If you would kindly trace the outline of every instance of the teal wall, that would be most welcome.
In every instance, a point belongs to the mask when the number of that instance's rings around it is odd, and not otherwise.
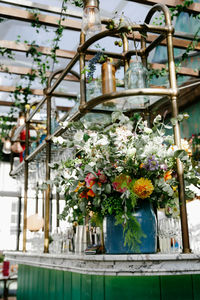
[[[200,300],[200,275],[155,276],[131,276],[127,277],[121,276],[105,276],[87,275],[41,268],[22,265],[19,266],[18,281],[18,287],[17,300],[80,300]]]
[[[181,135],[184,139],[184,137],[188,138],[192,136],[192,134],[199,134],[200,132],[200,99],[199,101],[191,105],[182,111],[181,112],[181,113],[186,112],[188,113],[190,117],[182,122],[181,123]]]

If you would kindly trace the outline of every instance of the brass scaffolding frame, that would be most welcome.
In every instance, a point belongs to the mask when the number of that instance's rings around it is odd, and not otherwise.
[[[174,29],[171,23],[171,17],[168,8],[162,4],[155,4],[149,11],[143,25],[132,25],[132,31],[141,33],[141,48],[137,52],[141,59],[144,66],[147,66],[147,60],[149,53],[165,39],[167,45],[169,76],[169,88],[143,88],[126,90],[105,94],[87,101],[86,96],[86,77],[84,71],[86,55],[95,53],[89,49],[92,44],[106,37],[112,36],[119,37],[119,33],[127,32],[127,26],[117,29],[109,30],[105,30],[86,40],[82,31],[80,37],[80,44],[74,56],[64,70],[60,70],[53,73],[49,79],[47,87],[44,91],[44,97],[31,114],[26,116],[26,152],[24,161],[25,167],[24,202],[24,218],[23,241],[23,251],[26,251],[27,202],[28,198],[28,164],[39,152],[46,148],[46,180],[50,180],[50,169],[49,164],[51,160],[51,142],[53,137],[61,135],[66,129],[61,127],[51,134],[51,97],[56,94],[55,90],[67,74],[70,72],[74,75],[73,67],[79,60],[80,72],[80,76],[75,74],[80,80],[80,105],[76,112],[68,118],[68,121],[74,121],[79,119],[87,113],[92,111],[98,105],[117,98],[139,95],[160,96],[166,96],[170,99],[172,108],[172,116],[177,120],[173,125],[174,137],[175,143],[180,150],[181,146],[181,139],[179,123],[177,119],[178,111],[177,100],[179,92],[177,85],[173,48],[173,37]],[[30,154],[28,152],[29,141],[28,140],[28,131],[30,123],[38,109],[46,102],[47,108],[47,136],[44,142],[40,145]],[[177,170],[179,185],[179,199],[182,233],[183,253],[189,253],[190,251],[186,206],[184,190],[184,171],[181,161],[177,158]],[[122,38],[123,50],[122,54],[105,52],[111,57],[121,59],[124,65],[124,71],[126,71],[129,65],[129,60],[131,55],[135,54],[135,51],[129,49],[128,38]],[[49,214],[50,192],[50,184],[46,190],[45,206],[44,251],[46,254],[49,250]],[[164,15],[165,25],[163,26],[150,25],[150,22],[154,14],[160,10]],[[148,33],[152,33],[157,34],[157,38],[147,46]],[[150,105],[142,110],[147,115],[155,105]],[[59,73],[59,77],[55,78]],[[63,94],[62,96],[68,96]]]

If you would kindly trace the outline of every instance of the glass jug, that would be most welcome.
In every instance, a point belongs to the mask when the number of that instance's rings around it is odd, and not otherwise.
[[[130,65],[128,69],[125,74],[124,81],[125,85],[125,89],[148,88],[148,72],[141,62],[135,62],[131,60]],[[139,108],[144,107],[148,104],[149,100],[148,96],[143,95],[141,96],[133,96],[127,97],[126,102],[126,108]]]

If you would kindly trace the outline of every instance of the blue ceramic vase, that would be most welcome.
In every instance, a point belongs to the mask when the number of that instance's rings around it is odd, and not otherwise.
[[[138,203],[138,205],[135,210],[134,215],[140,224],[141,228],[143,232],[146,236],[141,238],[141,243],[136,250],[131,249],[127,246],[128,245],[124,246],[124,242],[123,227],[121,224],[115,225],[116,221],[114,215],[109,215],[104,218],[103,226],[104,238],[105,250],[107,254],[117,254],[136,253],[140,254],[145,253],[156,253],[157,249],[157,223],[156,216],[153,210],[152,204],[148,201],[143,200]]]

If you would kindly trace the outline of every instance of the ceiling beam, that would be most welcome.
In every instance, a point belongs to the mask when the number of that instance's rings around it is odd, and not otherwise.
[[[31,22],[35,20],[35,18],[33,14],[32,13],[25,10],[13,8],[14,7],[8,7],[0,6],[0,16],[5,18],[18,20],[20,21]],[[43,25],[55,27],[58,27],[58,24],[59,18],[51,15],[48,15],[38,14],[37,19],[38,17],[38,22]],[[62,21],[62,25],[65,29],[69,29],[79,31],[81,30],[81,22],[79,21],[74,20],[70,19],[64,19],[66,20]]]
[[[11,65],[0,65],[0,72],[5,73],[10,73],[20,75],[27,75],[27,74],[32,72],[32,70],[31,68],[15,66]],[[79,82],[79,81],[75,76],[71,75],[66,75],[64,78],[64,80],[69,81]],[[51,72],[47,72],[47,76],[48,78],[51,74]],[[55,78],[59,77],[59,74],[55,76]]]
[[[55,14],[60,14],[61,12],[61,8],[52,6],[53,5],[46,5],[39,3],[29,1],[25,0],[0,0],[0,3],[9,4],[20,7],[31,9],[36,9],[41,11],[48,12]],[[63,15],[68,16],[79,18],[82,18],[82,12],[70,10],[67,9],[66,11],[62,12]]]
[[[177,74],[182,75],[194,77],[199,77],[199,71],[197,70],[195,70],[191,68],[183,67],[181,67],[177,69]],[[165,64],[164,64],[153,63],[152,65],[151,63],[151,67],[154,69],[158,69],[160,70],[167,67],[166,66]]]
[[[127,0],[125,1],[135,2],[146,5],[150,5],[151,6],[157,4],[163,4],[168,6],[169,7],[174,7],[178,5],[183,5],[183,0]],[[185,11],[195,14],[198,14],[200,11],[200,3],[193,3],[187,8],[185,8]]]
[[[4,101],[0,100],[0,106],[10,107],[14,105],[14,102],[8,101]],[[72,107],[62,106],[57,105],[56,108],[57,110],[61,111],[65,111],[65,112],[70,110]]]
[[[23,43],[16,43],[15,41],[1,40],[0,41],[0,47],[8,49],[14,51],[25,53],[31,48],[31,45],[30,45]],[[72,59],[74,56],[75,55],[75,51],[74,51],[58,49],[56,51],[56,56],[60,58]],[[49,47],[39,46],[35,48],[38,50],[36,51],[40,52],[45,55],[49,55],[53,54],[51,52],[52,48]],[[93,56],[94,55],[87,55],[86,58],[86,60],[90,60]]]

